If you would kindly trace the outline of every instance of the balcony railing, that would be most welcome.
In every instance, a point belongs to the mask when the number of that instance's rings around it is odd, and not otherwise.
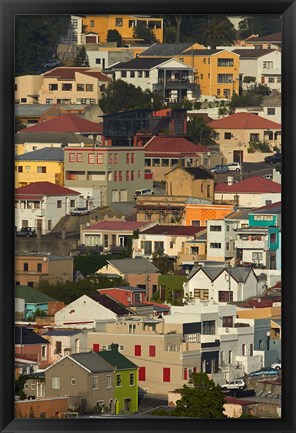
[[[268,248],[268,242],[265,240],[244,240],[240,239],[235,241],[235,246],[236,248],[245,249],[256,249],[267,250]]]

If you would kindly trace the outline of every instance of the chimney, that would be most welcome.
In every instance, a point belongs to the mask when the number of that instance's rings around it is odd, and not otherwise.
[[[228,176],[227,179],[227,184],[229,185],[233,185],[233,177],[232,176]]]
[[[112,343],[111,346],[111,352],[118,353],[119,344]]]

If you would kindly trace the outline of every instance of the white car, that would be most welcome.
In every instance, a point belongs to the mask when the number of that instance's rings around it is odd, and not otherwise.
[[[232,162],[232,163],[227,164],[229,172],[230,171],[241,171],[241,167],[240,163],[236,162]]]
[[[266,179],[271,180],[273,179],[273,175],[271,174],[266,174],[262,176],[262,177]]]
[[[273,368],[277,370],[281,370],[281,362],[279,362],[271,364],[271,368]]]
[[[246,384],[244,380],[242,379],[235,379],[237,380],[233,380],[225,384],[221,385],[222,390],[226,390],[239,389],[241,390],[246,388]]]
[[[90,215],[90,210],[85,207],[77,207],[72,210],[70,214],[71,216],[75,216]]]

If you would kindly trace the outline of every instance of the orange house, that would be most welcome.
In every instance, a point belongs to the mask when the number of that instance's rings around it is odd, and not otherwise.
[[[208,204],[210,205],[202,204],[188,204],[185,208],[185,222],[186,226],[190,226],[194,225],[202,227],[207,225],[207,221],[215,219],[222,219],[233,211],[233,205],[220,205]]]

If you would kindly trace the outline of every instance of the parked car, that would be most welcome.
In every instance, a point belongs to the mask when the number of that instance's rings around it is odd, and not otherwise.
[[[233,380],[225,384],[221,385],[222,390],[243,389],[247,388],[246,387],[246,384],[244,380],[242,379],[235,379],[237,380]]]
[[[276,368],[268,367],[264,367],[259,370],[251,372],[249,374],[250,377],[254,377],[262,375],[278,375],[278,370],[274,369]]]
[[[135,200],[138,196],[145,195],[154,195],[154,191],[150,190],[152,189],[144,188],[146,189],[141,189],[135,190],[134,195]]]
[[[73,216],[90,215],[90,210],[85,207],[76,207],[78,208],[74,208],[71,212],[72,217]]]
[[[271,164],[281,163],[282,161],[282,154],[280,153],[275,153],[275,154],[265,157],[265,162]]]
[[[43,63],[42,62],[42,67],[45,68],[52,68],[56,67],[60,65],[60,61],[57,59],[51,59],[47,61]]]
[[[36,237],[37,235],[35,228],[31,227],[22,227],[20,231],[16,231],[16,235],[19,237]]]
[[[218,174],[228,173],[229,171],[228,166],[226,165],[218,165],[214,166],[211,170],[211,172]]]
[[[281,362],[277,362],[272,364],[271,363],[271,368],[278,370],[278,371],[281,370]]]
[[[273,175],[271,174],[266,174],[262,176],[262,177],[266,179],[271,180],[273,179]]]
[[[227,164],[229,172],[230,171],[241,171],[241,167],[240,163],[236,162],[232,162],[232,163]]]

